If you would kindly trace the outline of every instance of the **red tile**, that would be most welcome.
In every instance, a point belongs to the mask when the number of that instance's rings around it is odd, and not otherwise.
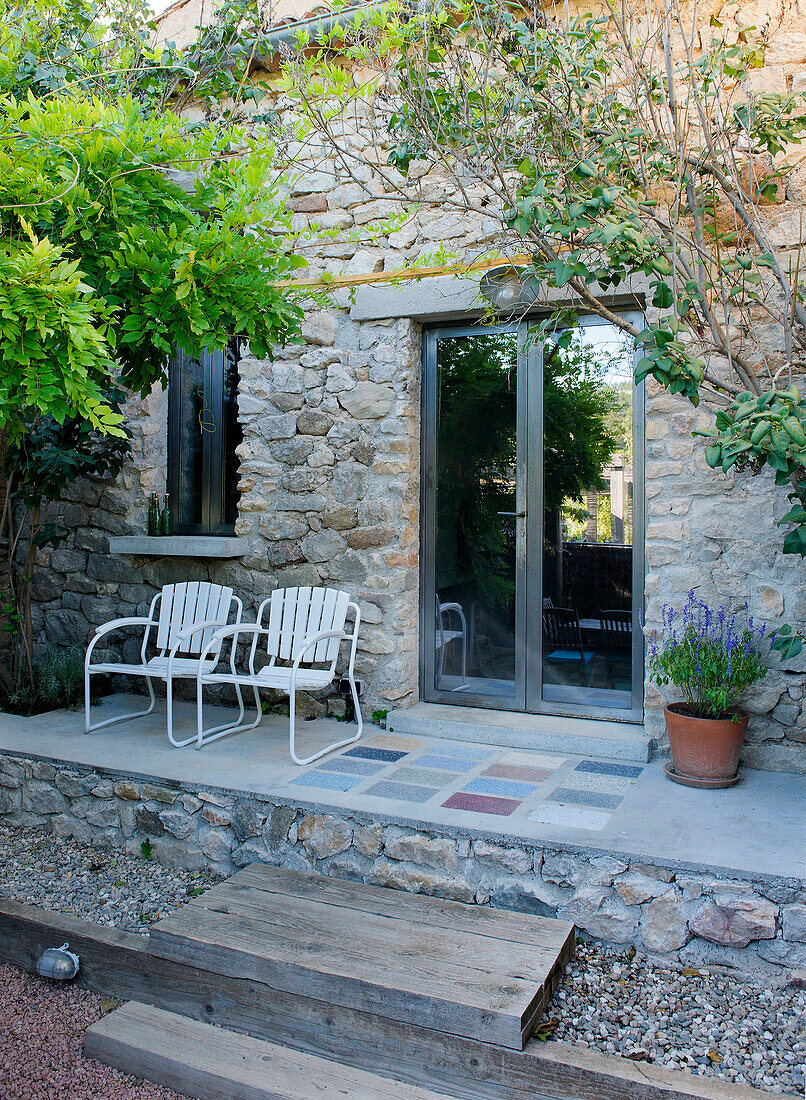
[[[505,798],[488,796],[470,792],[458,791],[442,804],[444,807],[503,816],[509,816],[520,804],[520,800],[514,800]]]
[[[492,764],[480,774],[488,776],[538,783],[544,781],[554,774],[553,770],[524,766],[501,764]]]

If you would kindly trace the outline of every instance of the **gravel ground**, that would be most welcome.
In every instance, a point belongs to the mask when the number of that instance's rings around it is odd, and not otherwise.
[[[746,1084],[777,1093],[804,1095],[804,1065],[806,1061],[806,991],[794,988],[768,989],[729,974],[690,969],[680,970],[653,964],[631,951],[608,949],[596,944],[581,942],[547,1011],[543,1036],[635,1059]]]
[[[0,896],[43,908],[66,913],[102,924],[113,925],[127,931],[147,934],[149,925],[211,886],[218,879],[210,873],[169,868],[117,851],[102,851],[30,829],[12,828],[0,824]]]
[[[184,1100],[179,1094],[160,1086],[136,1079],[84,1056],[83,1045],[85,1030],[115,1004],[73,984],[59,984],[24,973],[12,967],[0,964],[0,1097],[4,1100]]]
[[[628,952],[581,941],[544,1019],[543,1036],[647,1062],[744,1083],[776,1093],[804,1095],[804,1066],[806,1062],[806,991],[794,988],[768,989],[727,973],[665,967]],[[150,924],[218,881],[208,873],[168,869],[148,860],[61,840],[35,830],[12,828],[0,824],[0,896],[145,934]],[[8,1100],[61,1097],[65,1092],[8,1092]],[[169,1096],[164,1092],[87,1093],[86,1095],[147,1098]],[[15,1061],[0,1051],[0,1078]],[[0,1013],[0,1039],[4,1034],[3,1017]]]

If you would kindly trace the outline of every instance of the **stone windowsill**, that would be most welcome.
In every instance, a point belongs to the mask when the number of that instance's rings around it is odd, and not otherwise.
[[[247,541],[234,536],[207,536],[179,535],[163,536],[134,535],[130,536],[109,536],[109,553],[139,556],[197,558],[235,558],[244,556],[247,551]]]

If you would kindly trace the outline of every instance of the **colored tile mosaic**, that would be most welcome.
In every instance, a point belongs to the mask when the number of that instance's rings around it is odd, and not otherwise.
[[[465,759],[461,759],[432,752],[424,755],[411,762],[416,766],[419,766],[438,769],[442,771],[447,771],[456,773],[460,773],[471,770],[477,763]]]
[[[529,796],[535,789],[534,785],[510,780],[491,778],[481,776],[471,780],[464,786],[463,790],[472,792],[521,800]]]
[[[579,772],[574,770],[562,776],[562,782],[564,786],[580,790],[608,792],[625,796],[635,785],[635,780],[629,778],[593,773]]]
[[[409,752],[423,744],[421,740],[401,736],[385,734],[379,734],[366,741],[366,745]]]
[[[345,774],[332,773],[317,770],[313,770],[290,781],[291,784],[326,789],[346,791],[362,781],[362,777]]]
[[[586,772],[631,778],[636,778],[642,774],[643,767],[593,760],[584,760],[576,766],[575,771]]]
[[[519,805],[521,801],[498,797],[492,797],[481,794],[460,791],[450,796],[442,805],[447,808],[501,816],[510,816]]]
[[[365,746],[359,746],[348,751],[341,755],[345,757],[351,757],[388,762],[394,762],[409,754],[403,751]]]
[[[518,766],[526,766],[553,771],[566,762],[567,758],[563,757],[517,751],[504,754],[499,759],[497,763]]]
[[[454,774],[413,765],[399,768],[385,778],[391,781],[396,781],[404,783],[412,783],[438,787],[444,786],[458,777]]]
[[[337,756],[318,766],[316,770],[348,773],[363,776],[373,776],[389,765],[385,762],[376,763],[371,761]]]
[[[423,803],[438,792],[433,788],[425,787],[417,785],[388,781],[379,781],[362,793],[383,798],[419,803]]]
[[[527,820],[539,823],[595,831],[600,831],[605,827],[610,819],[611,814],[598,810],[547,802],[526,814]]]
[[[543,782],[554,774],[554,770],[496,763],[485,768],[482,774],[488,776],[534,783]]]
[[[623,800],[622,796],[599,792],[583,791],[565,787],[558,787],[552,792],[547,801],[560,803],[581,805],[603,809],[616,809]]]

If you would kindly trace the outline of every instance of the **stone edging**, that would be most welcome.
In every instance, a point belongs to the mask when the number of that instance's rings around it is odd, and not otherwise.
[[[766,973],[772,980],[785,980],[792,970],[806,970],[806,888],[796,880],[774,879],[761,883],[708,871],[685,870],[630,856],[574,852],[551,845],[452,835],[438,826],[406,827],[362,813],[323,811],[268,796],[210,788],[161,786],[158,782],[110,775],[30,758],[0,755],[0,817],[8,823],[42,828],[58,836],[110,850],[120,848],[138,856],[147,837],[158,862],[192,869],[206,867],[224,875],[255,861],[453,899],[572,920],[583,934],[609,943],[631,945],[661,959],[692,965],[726,965],[747,973]]]

